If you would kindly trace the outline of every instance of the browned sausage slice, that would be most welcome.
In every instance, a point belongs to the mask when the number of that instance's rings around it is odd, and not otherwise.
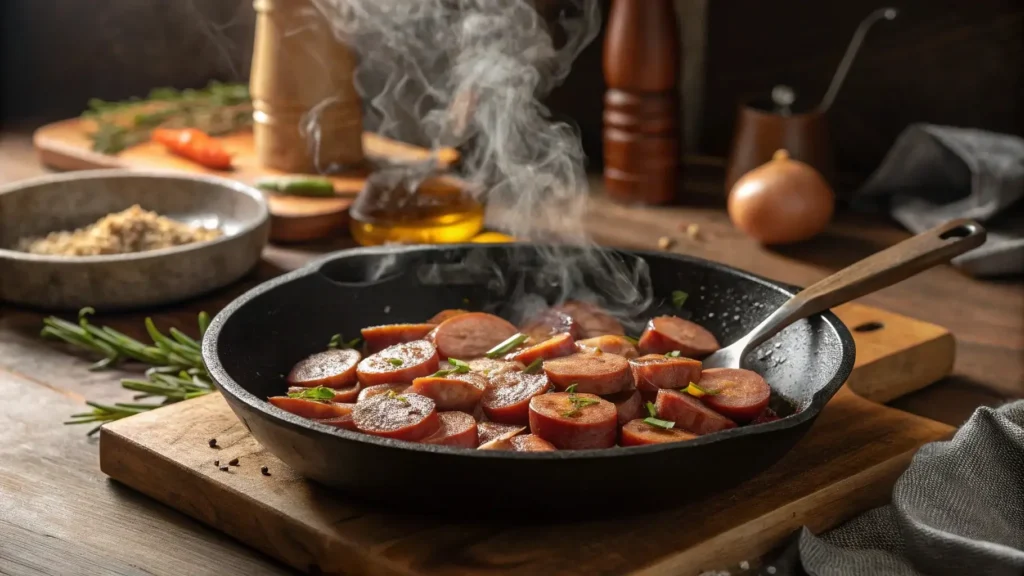
[[[418,441],[436,432],[441,424],[433,401],[417,394],[389,394],[377,395],[357,404],[352,413],[357,428],[361,431],[373,435],[409,441]]]
[[[437,371],[439,366],[438,355],[433,345],[423,340],[393,345],[364,359],[357,365],[357,375],[360,382],[365,386],[393,383],[410,383],[416,378],[430,375]]]
[[[657,393],[656,410],[657,418],[675,422],[676,427],[698,435],[702,435],[736,427],[736,423],[711,409],[695,398],[687,394],[672,390],[662,389]]]
[[[357,381],[354,384],[346,388],[338,389],[331,389],[334,395],[331,402],[350,403],[355,402],[361,390],[361,386]],[[288,389],[289,396],[296,393],[301,393],[310,389],[306,387],[293,386]]]
[[[486,422],[478,422],[477,426],[478,436],[478,443],[481,447],[486,444],[498,440],[506,440],[526,431],[526,426],[505,424],[485,421]]]
[[[529,335],[533,343],[540,343],[560,334],[569,334],[573,340],[577,339],[581,333],[579,324],[569,314],[552,308],[548,308],[524,323],[520,332]]]
[[[682,357],[669,357],[659,354],[650,354],[629,361],[635,385],[643,393],[654,395],[661,389],[681,389],[686,387],[691,383],[697,383],[701,377],[702,365],[700,361]]]
[[[462,374],[455,373],[443,376],[431,376],[418,378],[414,380],[408,392],[420,394],[434,400],[438,411],[452,411],[473,412],[474,408],[481,398],[489,383],[486,377],[478,373],[469,372]]]
[[[529,405],[531,398],[546,392],[550,386],[548,379],[543,373],[533,374],[527,374],[520,372],[508,372],[496,376],[490,379],[490,386],[484,394],[481,401],[481,405],[487,418],[495,422],[510,424],[525,425],[528,421]]]
[[[439,413],[439,427],[437,431],[422,440],[421,443],[471,448],[476,448],[478,444],[478,435],[477,424],[473,417],[463,412],[455,411],[449,411]]]
[[[611,335],[606,335],[586,339],[576,342],[576,347],[580,352],[595,353],[609,353],[618,355],[630,359],[639,356],[636,346],[623,336]]]
[[[575,344],[571,335],[567,333],[563,333],[550,338],[538,344],[536,344],[511,355],[514,360],[526,366],[539,359],[543,360],[555,358],[572,354],[576,351]]]
[[[502,450],[520,452],[529,452],[552,451],[556,450],[555,446],[540,437],[533,434],[523,434],[506,439],[496,440],[479,447],[483,450]]]
[[[605,335],[625,335],[624,329],[618,320],[595,304],[578,301],[567,301],[554,309],[564,312],[573,318],[580,325],[580,338],[590,338]]]
[[[340,416],[331,418],[317,419],[313,420],[319,423],[344,429],[353,431],[357,431],[354,419],[351,413],[345,416]],[[347,405],[354,409],[355,403]]]
[[[428,324],[439,324],[450,318],[460,315],[469,313],[469,311],[460,309],[446,309],[436,314],[427,321]]]
[[[494,347],[517,333],[516,327],[500,317],[485,313],[471,312],[449,318],[435,328],[430,337],[442,358],[454,358],[466,360],[481,357]]]
[[[577,353],[572,355],[545,361],[543,368],[552,384],[561,391],[573,384],[577,385],[576,392],[603,395],[612,394],[628,388],[633,384],[628,361],[623,357],[611,354],[598,355],[583,353]]]
[[[359,351],[348,349],[333,349],[314,354],[299,362],[292,368],[286,379],[289,385],[294,386],[311,387],[322,386],[332,388],[346,388],[356,383],[356,367],[361,358]]]
[[[675,351],[679,351],[682,356],[701,359],[718,350],[720,346],[713,334],[697,324],[674,316],[659,316],[650,320],[639,341],[640,352],[644,354],[663,354]]]
[[[491,377],[507,372],[517,371],[521,371],[526,367],[518,362],[502,359],[492,359],[484,357],[467,361],[472,371],[481,373],[486,376]]]
[[[345,403],[336,403],[329,401],[321,401],[283,396],[269,397],[269,402],[278,408],[299,416],[311,419],[317,419],[341,417],[351,414],[353,405]]]
[[[713,368],[703,372],[698,384],[700,388],[709,394],[699,397],[710,408],[731,419],[741,423],[751,421],[764,411],[768,404],[771,392],[770,387],[760,375],[749,370],[729,368]]]
[[[698,437],[695,435],[676,428],[667,429],[653,426],[640,419],[629,421],[622,429],[620,445],[625,446],[636,446],[689,440]]]
[[[618,425],[621,426],[634,419],[645,417],[646,413],[640,393],[637,389],[631,388],[615,394],[604,396],[603,398],[613,403],[616,407],[618,418]]]
[[[405,391],[409,388],[409,384],[401,383],[399,384],[384,384],[367,387],[362,389],[358,394],[356,402],[360,403],[374,396],[387,393],[392,391],[399,394]]]
[[[424,324],[393,324],[368,327],[361,330],[361,334],[369,353],[375,353],[394,345],[423,339],[435,328],[435,324],[422,323]]]
[[[595,395],[571,393],[550,393],[534,397],[530,402],[529,411],[529,420],[531,432],[549,442],[559,449],[588,449],[607,448],[615,445],[618,426],[617,419],[617,411],[615,405]]]

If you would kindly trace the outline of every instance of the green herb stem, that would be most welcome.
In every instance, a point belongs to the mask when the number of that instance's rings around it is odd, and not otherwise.
[[[519,346],[528,339],[528,335],[521,333],[517,333],[494,347],[485,354],[488,358],[493,359],[509,352]]]

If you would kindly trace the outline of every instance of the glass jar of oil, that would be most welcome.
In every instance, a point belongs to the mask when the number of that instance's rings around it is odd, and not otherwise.
[[[355,241],[365,246],[389,243],[427,244],[468,242],[482,230],[484,223],[484,206],[476,198],[468,186],[449,176],[412,174],[395,170],[386,170],[372,174],[350,209],[350,228]]]

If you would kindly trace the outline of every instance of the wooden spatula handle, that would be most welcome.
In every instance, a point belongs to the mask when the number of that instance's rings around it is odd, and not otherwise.
[[[793,322],[858,298],[894,284],[979,246],[985,242],[986,232],[979,223],[967,219],[959,219],[945,223],[872,255],[825,278],[800,292],[782,306],[751,333],[749,346],[756,346]]]

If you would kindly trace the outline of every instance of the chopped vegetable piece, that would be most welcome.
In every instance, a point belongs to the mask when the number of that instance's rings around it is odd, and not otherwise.
[[[533,374],[539,371],[543,364],[543,358],[537,358],[526,367],[523,372],[527,374]]]
[[[286,395],[291,398],[298,398],[324,402],[332,400],[336,393],[330,388],[320,386],[312,388],[305,388],[301,390],[289,391]]]
[[[655,404],[651,402],[646,402],[645,406],[648,413],[651,418],[656,417],[657,415]]]
[[[362,339],[358,337],[345,343],[342,339],[343,337],[340,333],[332,336],[328,344],[328,349],[335,349],[339,348],[344,349],[354,349],[361,343]]]
[[[663,420],[653,417],[649,417],[642,420],[646,423],[660,428],[667,429],[671,429],[675,427],[675,422],[671,421]]]
[[[679,350],[675,350],[665,354],[665,357],[672,358],[678,358],[681,356],[681,352]]]
[[[289,195],[315,197],[329,197],[335,195],[334,183],[325,178],[297,177],[285,177],[283,178],[264,178],[255,182],[256,187],[268,191],[280,194]]]
[[[220,143],[201,130],[194,128],[190,128],[178,130],[163,128],[158,128],[152,131],[152,140],[162,144],[174,153],[209,168],[223,170],[231,168],[231,155],[224,149]]]
[[[402,366],[404,362],[403,361],[402,359],[395,358],[391,358],[387,360],[391,365],[396,366]]]
[[[577,384],[573,383],[566,388],[565,392],[570,393],[570,394],[575,393],[577,386]]]
[[[685,303],[689,295],[683,291],[677,290],[672,292],[672,302],[673,306],[677,309],[681,309]]]
[[[469,364],[464,361],[457,359],[453,358],[449,358],[448,362],[457,369],[459,373],[463,373],[468,372],[470,368]]]
[[[636,338],[628,336],[623,336],[623,337],[636,347],[639,343],[639,340]]]
[[[716,395],[720,392],[713,392],[704,389],[691,382],[687,387],[682,391],[695,397],[700,397],[708,395]]]
[[[492,359],[507,353],[520,345],[527,340],[528,335],[521,333],[516,333],[490,350],[485,354],[487,357]]]

